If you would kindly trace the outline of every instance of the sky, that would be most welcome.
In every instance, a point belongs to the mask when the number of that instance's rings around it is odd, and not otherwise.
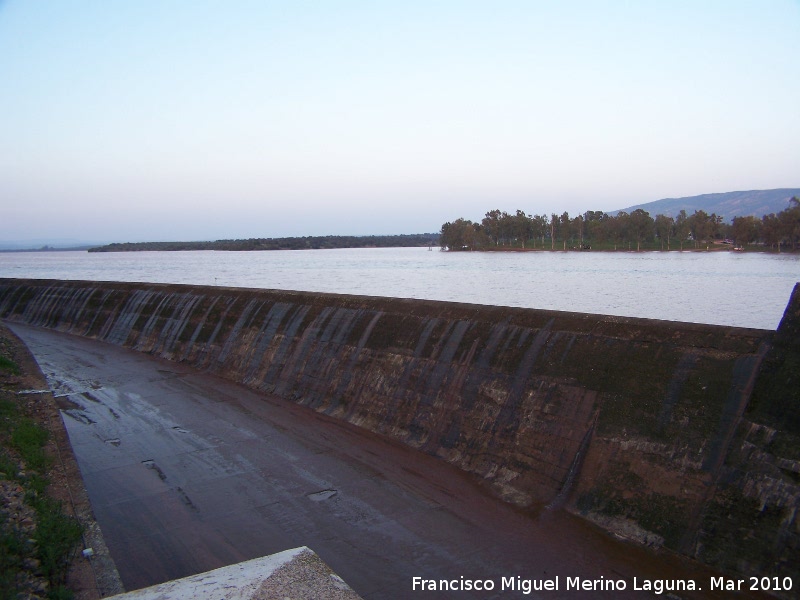
[[[618,209],[663,198],[740,190],[800,187],[800,0],[475,1],[466,0],[326,1],[0,0],[0,244],[21,240],[143,241],[438,232],[443,223],[461,217],[478,221],[491,209],[541,214]]]

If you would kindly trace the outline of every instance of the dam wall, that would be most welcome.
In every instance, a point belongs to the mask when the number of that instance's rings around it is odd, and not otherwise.
[[[284,291],[162,284],[0,279],[0,318],[90,337],[189,365],[297,403],[399,441],[447,461],[476,476],[499,497],[524,509],[539,510],[562,508],[636,542],[669,548],[729,572],[793,577],[800,587],[800,342],[800,287],[796,287],[778,331],[771,331],[563,312],[414,300]]]

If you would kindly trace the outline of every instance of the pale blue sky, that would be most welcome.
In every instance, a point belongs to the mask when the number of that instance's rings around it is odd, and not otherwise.
[[[490,208],[542,213],[616,209],[663,198],[727,191],[800,186],[800,4],[797,0],[583,1],[296,1],[0,1],[0,241],[59,237],[94,241],[173,240],[437,231],[444,221],[462,217],[479,220]]]

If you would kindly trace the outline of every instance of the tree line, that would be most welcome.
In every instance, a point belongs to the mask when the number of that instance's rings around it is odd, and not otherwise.
[[[758,218],[753,216],[734,217],[731,223],[725,223],[721,216],[698,209],[689,216],[684,209],[675,217],[659,214],[653,217],[644,209],[637,209],[629,213],[622,211],[613,216],[601,211],[589,211],[572,218],[566,211],[560,215],[556,214],[529,215],[520,209],[513,214],[498,210],[490,210],[479,223],[461,218],[442,225],[439,243],[444,250],[538,249],[561,250],[573,249],[660,250],[703,248],[715,243],[729,244],[741,248],[754,245],[781,250],[783,248],[797,249],[800,242],[800,198],[793,197],[785,210]]]
[[[88,252],[164,251],[211,250],[228,251],[279,250],[354,248],[379,247],[407,247],[430,246],[438,243],[439,233],[424,233],[420,234],[357,236],[320,236],[237,239],[211,241],[114,243],[98,247],[90,248]]]

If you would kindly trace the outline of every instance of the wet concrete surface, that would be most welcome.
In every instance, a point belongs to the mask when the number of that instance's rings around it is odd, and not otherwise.
[[[521,512],[489,495],[474,479],[438,459],[296,405],[169,362],[115,346],[57,332],[8,323],[31,349],[56,396],[98,521],[128,591],[304,545],[310,547],[363,598],[651,598],[652,592],[634,590],[634,577],[639,587],[657,579],[693,580],[701,592],[675,594],[682,598],[733,597],[709,592],[709,572],[689,562],[618,541],[562,511]],[[492,580],[492,592],[426,592],[413,589],[413,579]],[[598,581],[624,580],[626,591],[567,590],[568,576]],[[525,586],[525,581],[553,580],[558,576],[559,590],[526,593],[503,588],[503,577]]]

